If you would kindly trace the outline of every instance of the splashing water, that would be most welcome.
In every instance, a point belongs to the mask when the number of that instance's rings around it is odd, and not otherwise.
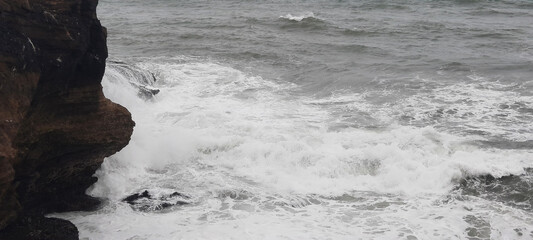
[[[82,238],[99,239],[166,239],[170,238],[211,239],[331,238],[336,239],[402,239],[455,238],[459,234],[487,239],[529,238],[533,222],[532,213],[486,200],[456,194],[452,191],[457,182],[465,177],[489,174],[497,177],[512,174],[523,174],[525,167],[531,167],[531,151],[480,148],[471,142],[478,137],[463,137],[441,132],[432,127],[412,127],[393,124],[381,129],[330,128],[338,122],[338,115],[324,107],[324,103],[346,103],[346,97],[317,99],[292,94],[296,85],[276,83],[214,62],[199,59],[181,58],[173,61],[151,60],[139,63],[136,68],[147,72],[133,73],[110,63],[103,83],[106,96],[128,108],[137,124],[130,144],[122,151],[106,160],[97,174],[99,180],[89,191],[92,195],[108,199],[104,207],[95,213],[71,213],[59,215],[74,222],[80,229]],[[189,195],[191,204],[175,206],[164,211],[138,212],[120,200],[131,194],[145,190],[160,196],[175,191]],[[138,96],[138,86],[142,83],[161,91],[149,100]],[[363,108],[371,104],[360,99],[349,103]],[[147,81],[153,75],[156,81]]]

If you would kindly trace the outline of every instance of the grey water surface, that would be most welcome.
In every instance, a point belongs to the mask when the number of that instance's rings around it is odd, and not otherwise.
[[[258,1],[100,0],[97,16],[108,29],[109,59],[104,88],[111,99],[125,105],[133,114],[137,124],[132,143],[121,153],[109,159],[98,174],[100,180],[91,191],[93,195],[110,199],[102,213],[109,218],[133,217],[132,227],[142,221],[152,228],[127,228],[119,234],[101,225],[103,215],[67,215],[87,238],[162,239],[533,239],[532,183],[533,145],[533,1],[346,1]],[[139,214],[119,199],[145,190],[169,195],[172,191],[185,192],[187,204],[160,212]],[[145,93],[138,104],[122,98],[119,81],[129,81]],[[146,140],[154,131],[160,134]],[[140,175],[132,169],[143,169]]]

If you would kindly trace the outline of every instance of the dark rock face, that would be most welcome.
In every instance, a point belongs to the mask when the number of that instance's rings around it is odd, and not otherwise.
[[[32,217],[25,217],[10,225],[0,234],[0,239],[21,240],[40,240],[44,239],[71,240],[78,240],[78,231],[75,225],[66,220],[54,218],[47,218],[40,216],[34,216]]]
[[[105,157],[113,154],[128,144],[134,125],[129,111],[103,97],[101,86],[107,55],[106,32],[96,17],[97,0],[0,0],[0,229],[13,225],[6,229],[23,229],[23,224],[35,225],[35,230],[41,227],[60,225],[66,221],[41,218],[43,214],[51,212],[94,209],[98,204],[98,200],[85,195],[85,190],[97,180],[92,176]],[[27,238],[10,238],[11,239],[47,239],[49,238]],[[34,221],[25,221],[28,219],[39,219]],[[52,239],[68,239],[60,237]]]

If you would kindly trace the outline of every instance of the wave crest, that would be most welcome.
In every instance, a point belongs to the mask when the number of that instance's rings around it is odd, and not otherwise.
[[[316,17],[315,16],[313,12],[306,12],[298,15],[294,15],[290,14],[290,13],[284,16],[281,16],[278,18],[285,19],[293,21],[300,22],[306,19],[316,19],[321,20]]]

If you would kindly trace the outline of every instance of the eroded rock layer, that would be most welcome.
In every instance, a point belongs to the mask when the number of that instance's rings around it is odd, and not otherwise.
[[[134,124],[128,111],[103,96],[101,84],[107,56],[106,32],[96,17],[97,0],[0,0],[0,230],[9,225],[21,225],[29,219],[51,212],[93,209],[99,201],[85,195],[85,189],[97,180],[92,176],[105,157],[117,152],[128,143]],[[60,221],[51,221],[52,225],[58,225]],[[39,225],[47,226],[41,218]]]

